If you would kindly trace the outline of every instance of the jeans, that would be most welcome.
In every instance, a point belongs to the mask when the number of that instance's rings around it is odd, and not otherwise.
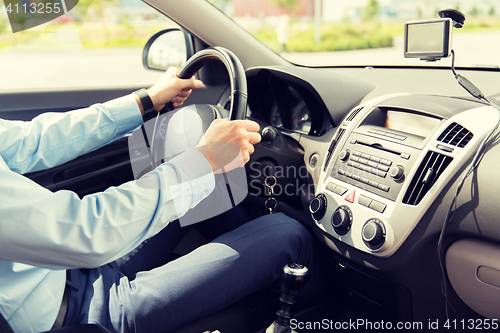
[[[298,262],[309,267],[311,274],[311,279],[302,292],[300,296],[311,297],[320,293],[320,275],[316,246],[312,237],[304,226],[282,213],[264,216],[247,223],[236,229],[218,237],[211,242],[178,259],[149,270],[143,270],[145,258],[161,257],[162,251],[160,247],[147,245],[137,250],[146,255],[131,254],[134,259],[123,261],[129,270],[137,263],[137,273],[125,275],[121,270],[119,261],[90,270],[72,270],[70,284],[72,288],[65,326],[83,323],[98,323],[114,332],[169,332],[222,309],[233,304],[242,298],[254,292],[268,287],[279,278],[284,266],[288,263]],[[173,226],[172,233],[168,233],[170,226],[165,229],[167,239],[177,233],[183,234],[183,228]]]

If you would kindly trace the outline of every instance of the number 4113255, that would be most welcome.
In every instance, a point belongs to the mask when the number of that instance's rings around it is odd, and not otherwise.
[[[25,3],[21,5],[17,3],[14,5],[9,4],[6,8],[7,13],[10,14],[13,12],[16,13],[30,13],[34,14],[36,13],[41,14],[60,13],[61,11],[60,3],[35,3],[27,4]]]

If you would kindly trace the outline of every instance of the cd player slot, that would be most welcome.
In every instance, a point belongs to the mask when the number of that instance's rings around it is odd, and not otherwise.
[[[375,143],[371,144],[360,141],[356,141],[355,145],[356,144],[357,144],[373,148],[374,149],[381,150],[395,155],[399,156],[403,153],[402,152],[393,150],[388,148],[383,147],[380,143]]]

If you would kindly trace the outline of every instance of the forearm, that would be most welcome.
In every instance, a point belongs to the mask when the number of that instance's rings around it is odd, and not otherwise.
[[[53,193],[35,184],[25,177],[8,172],[0,171],[0,193],[3,203],[0,209],[0,259],[25,263],[36,266],[54,268],[65,268],[96,267],[112,261],[124,255],[148,238],[160,231],[171,221],[175,220],[204,198],[213,190],[214,182],[209,163],[197,152],[189,151],[168,163],[162,165],[138,181],[133,181],[100,193],[89,195],[81,199],[74,193],[69,191],[60,191]],[[186,171],[185,160],[189,160],[200,169],[196,172]]]
[[[88,108],[64,113],[47,113],[34,118],[31,122],[9,121],[0,121],[0,141],[4,143],[0,149],[0,154],[4,159],[11,170],[21,173],[46,169],[63,163],[102,146],[128,133],[142,123],[142,118],[137,104],[133,96],[129,95],[103,104],[97,104]]]

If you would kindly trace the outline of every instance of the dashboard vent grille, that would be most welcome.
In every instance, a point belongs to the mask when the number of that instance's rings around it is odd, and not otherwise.
[[[344,133],[345,133],[345,129],[341,128],[337,134],[335,139],[334,142],[335,142],[332,147],[330,147],[332,154],[335,149],[336,146],[341,139]]]
[[[420,165],[403,199],[403,203],[411,205],[418,205],[421,200],[433,185],[442,173],[454,158],[435,152],[429,151]]]
[[[336,146],[341,139],[344,133],[345,133],[345,129],[341,128],[337,133],[335,138],[332,141],[328,150],[324,167],[323,171],[324,170],[325,172],[327,168],[334,150],[335,150]]]
[[[462,126],[454,122],[447,127],[445,131],[438,137],[438,141],[462,148],[465,147],[468,142],[473,138],[473,134],[468,130]]]
[[[346,118],[346,121],[352,121],[356,116],[364,107],[358,107],[358,108],[352,111],[350,115]]]

